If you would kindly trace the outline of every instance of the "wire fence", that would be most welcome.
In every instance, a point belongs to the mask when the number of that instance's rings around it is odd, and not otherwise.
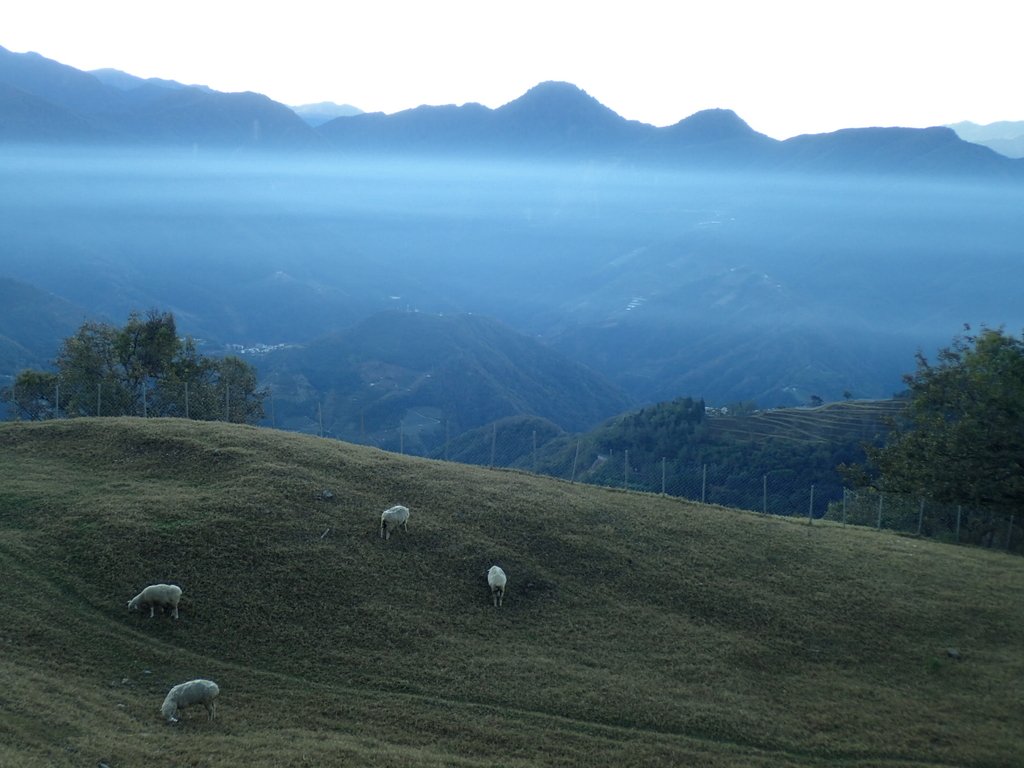
[[[387,451],[496,468],[510,468],[567,481],[677,497],[704,503],[774,515],[806,517],[808,524],[824,520],[1024,554],[1024,526],[1020,515],[972,507],[968,504],[943,504],[927,499],[870,490],[849,490],[836,472],[823,472],[810,483],[806,466],[738,466],[733,462],[679,462],[666,457],[654,458],[640,450],[584,450],[582,441],[528,428],[516,422],[479,429],[451,439],[446,435],[427,451],[416,429],[402,424],[367,439],[359,433],[341,436],[325,434],[320,409],[315,419],[294,430],[374,446]],[[143,389],[127,402],[116,401],[98,384],[87,389],[56,391],[39,405],[36,413],[24,413],[8,402],[8,418],[42,419],[102,415],[169,416],[205,420],[242,421],[241,403],[232,403],[232,389],[193,391],[186,385],[155,400]],[[262,426],[274,426],[272,400],[271,411]]]
[[[970,544],[1024,555],[1024,519],[1018,514],[977,508],[967,504],[943,503],[917,496],[873,490],[852,490],[843,486],[839,476],[822,478],[820,482],[808,483],[791,468],[753,468],[741,475],[729,473],[719,465],[703,464],[669,470],[670,464],[666,459],[649,466],[637,466],[624,451],[620,459],[613,456],[602,457],[605,464],[622,464],[621,483],[599,483],[629,491],[661,493],[704,503],[774,515],[806,518],[809,524],[822,519],[846,525],[859,526],[931,538],[949,543]]]
[[[165,383],[158,388],[147,382],[131,388],[112,378],[88,383],[56,381],[34,391],[28,396],[11,386],[6,392],[8,418],[31,420],[99,416],[176,417],[196,420],[244,422],[253,417],[255,399],[252,392],[242,387],[235,387],[224,377],[211,381],[178,381],[171,384]]]
[[[595,484],[631,492],[662,494],[709,504],[773,515],[805,518],[811,526],[817,519],[931,538],[949,543],[970,544],[1024,555],[1024,517],[1014,513],[976,507],[966,503],[942,503],[917,496],[887,492],[848,489],[837,471],[826,472],[808,482],[805,467],[746,466],[739,472],[734,465],[710,462],[679,464],[664,457],[654,460],[638,451],[625,450],[601,452],[595,456],[581,449],[582,442],[567,443],[563,439],[560,451],[541,441],[536,430],[528,435],[512,427],[504,437],[495,424],[490,431],[490,444],[481,446],[478,439],[475,452],[449,447],[435,453],[434,458],[498,467],[507,467],[574,482]]]
[[[881,530],[891,530],[931,538],[950,543],[967,543],[1024,555],[1024,520],[1016,513],[1003,513],[956,503],[945,503],[905,494],[887,493],[872,490],[860,491],[845,490],[842,500],[830,503],[825,518],[846,524],[868,526]]]

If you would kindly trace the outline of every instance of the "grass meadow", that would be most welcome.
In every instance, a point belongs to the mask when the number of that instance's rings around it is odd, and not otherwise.
[[[1024,761],[1024,558],[808,519],[765,516],[665,497],[580,485],[517,472],[430,461],[293,433],[216,423],[119,418],[0,424],[0,766],[187,766],[197,768],[313,766],[951,766],[1003,767]],[[170,686],[195,677],[213,678],[221,687],[216,720],[190,708],[175,727],[162,721],[158,709]],[[182,586],[181,619],[128,612],[125,603],[145,585],[166,580]],[[380,511],[398,502],[412,509],[408,529],[385,542],[377,536]],[[510,576],[503,608],[492,607],[484,572],[497,562]]]

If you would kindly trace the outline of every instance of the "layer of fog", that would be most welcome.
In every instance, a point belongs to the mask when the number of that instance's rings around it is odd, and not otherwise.
[[[30,282],[117,322],[133,309],[171,309],[185,332],[220,342],[303,342],[387,308],[489,314],[521,330],[571,347],[580,329],[626,326],[676,338],[769,327],[901,340],[909,352],[947,342],[966,323],[1024,327],[1019,265],[1024,234],[1024,188],[887,177],[811,177],[692,173],[606,165],[560,165],[375,157],[216,156],[185,152],[20,150],[0,151],[1,274]]]

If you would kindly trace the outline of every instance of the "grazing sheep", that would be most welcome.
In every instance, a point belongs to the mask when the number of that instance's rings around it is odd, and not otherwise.
[[[487,574],[487,579],[492,595],[492,600],[495,607],[499,607],[502,605],[507,581],[507,577],[503,569],[494,564],[489,570]]]
[[[175,619],[179,619],[178,606],[182,591],[179,586],[167,584],[149,585],[127,603],[129,610],[140,610],[145,607],[150,607],[150,618],[154,618],[154,609],[158,606],[162,608],[171,608]]]
[[[204,679],[196,679],[173,686],[165,698],[160,710],[169,725],[178,722],[178,711],[187,707],[201,703],[207,709],[209,721],[214,719],[216,709],[214,700],[219,694],[219,687],[215,682]]]
[[[380,529],[380,537],[389,540],[392,530],[400,527],[404,530],[407,530],[407,523],[410,513],[407,507],[400,505],[396,505],[384,511],[381,516]]]

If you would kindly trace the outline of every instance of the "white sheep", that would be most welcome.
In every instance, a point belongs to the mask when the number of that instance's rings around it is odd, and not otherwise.
[[[214,719],[216,709],[214,700],[219,694],[219,687],[214,681],[203,679],[196,679],[173,686],[169,691],[160,708],[161,713],[169,724],[178,723],[178,711],[189,706],[201,704],[206,708],[209,720]]]
[[[495,607],[499,607],[502,605],[507,581],[507,576],[501,567],[493,564],[487,574],[487,579],[492,595],[492,600]]]
[[[381,516],[380,527],[380,537],[388,540],[393,529],[400,527],[404,530],[407,530],[407,522],[411,511],[407,507],[400,505],[395,505],[384,511]]]
[[[144,607],[150,607],[150,618],[154,618],[154,609],[158,606],[162,608],[172,608],[174,618],[179,619],[178,606],[182,592],[181,588],[176,585],[166,584],[154,584],[146,587],[137,595],[128,602],[128,610],[140,610]]]

